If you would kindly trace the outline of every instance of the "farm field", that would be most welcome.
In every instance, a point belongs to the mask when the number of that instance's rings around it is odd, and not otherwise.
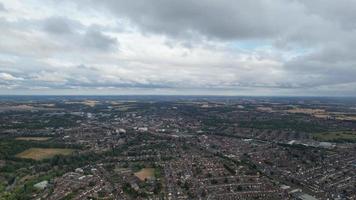
[[[30,148],[16,155],[16,157],[21,158],[31,159],[36,160],[41,160],[50,158],[56,155],[69,155],[75,150],[71,149],[52,148]]]
[[[135,173],[136,178],[137,176],[141,181],[145,181],[144,180],[149,178],[153,178],[154,176],[155,169],[153,168],[144,168],[142,169],[138,172]]]
[[[348,131],[337,131],[339,132],[334,132],[318,133],[314,135],[315,138],[320,141],[337,142],[356,142],[356,132]]]
[[[15,140],[31,141],[46,141],[52,138],[50,137],[17,137]]]

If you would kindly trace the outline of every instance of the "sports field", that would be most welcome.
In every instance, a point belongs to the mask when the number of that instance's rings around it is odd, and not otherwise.
[[[154,173],[155,169],[153,168],[144,168],[142,169],[138,172],[135,173],[136,178],[137,177],[142,181],[144,181],[146,179],[152,178],[154,177]]]

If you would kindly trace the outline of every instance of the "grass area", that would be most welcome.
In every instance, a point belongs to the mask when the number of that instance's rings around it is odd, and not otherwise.
[[[52,138],[50,137],[17,137],[15,140],[31,141],[46,141]]]
[[[336,142],[356,142],[356,132],[350,131],[339,131],[335,132],[327,132],[314,134],[314,138],[317,140],[321,141]]]
[[[338,116],[335,118],[341,120],[356,121],[356,116],[349,116],[343,115],[345,116]]]
[[[136,107],[129,105],[118,105],[120,106],[115,106],[114,108],[119,111],[128,111],[128,110]]]
[[[293,119],[290,118],[282,120],[273,119],[264,121],[260,120],[248,121],[243,121],[239,122],[239,126],[241,127],[248,128],[265,129],[278,130],[291,130],[303,132],[320,132],[325,131],[328,129],[325,125],[312,122],[308,122],[302,121],[298,119]]]
[[[138,177],[141,181],[145,181],[143,180],[155,177],[155,168],[144,168],[139,171],[135,173],[134,173],[136,177]]]
[[[30,148],[16,155],[16,157],[21,158],[37,160],[41,160],[51,158],[55,156],[56,155],[70,155],[75,150],[71,149],[55,148]]]

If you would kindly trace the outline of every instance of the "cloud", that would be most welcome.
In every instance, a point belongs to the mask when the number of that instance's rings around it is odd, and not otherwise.
[[[83,46],[89,47],[95,49],[103,50],[105,51],[109,50],[114,49],[117,47],[118,47],[118,43],[116,39],[109,36],[105,35],[99,31],[90,29],[92,30],[88,30],[83,37],[83,41],[82,42]]]
[[[120,18],[125,18],[135,24],[143,31],[151,31],[157,33],[169,34],[174,36],[178,35],[201,34],[215,38],[228,39],[268,38],[281,32],[281,30],[289,26],[288,23],[297,17],[296,13],[301,9],[298,3],[284,3],[281,1],[257,1],[253,2],[243,1],[235,1],[233,2],[225,0],[220,1],[204,0],[199,2],[195,2],[187,0],[177,1],[167,1],[161,0],[155,1],[149,4],[147,2],[138,0],[134,1],[122,1],[106,0],[98,2],[96,1],[86,1],[84,0],[85,4],[98,8],[102,8],[111,11],[112,14]],[[287,13],[291,19],[289,20],[282,20]],[[279,21],[274,20],[280,17]]]
[[[8,73],[1,72],[0,75],[0,80],[7,81],[12,81],[23,80],[23,78],[17,77],[14,76]]]
[[[158,0],[148,4],[147,2],[139,0],[130,1],[118,0],[104,0],[99,2],[91,0],[82,0],[80,5],[84,7],[87,6],[96,10],[101,8],[109,11],[115,16],[119,18],[124,18],[136,25],[144,32],[150,31],[156,33],[166,34],[171,36],[190,35],[198,34],[207,37],[227,40],[252,39],[272,39],[293,37],[297,38],[296,34],[300,35],[300,40],[307,39],[314,39],[314,34],[320,34],[324,35],[330,33],[323,33],[323,31],[330,28],[325,13],[312,9],[320,4],[326,4],[320,2],[316,4],[301,1],[269,0],[258,0],[253,2],[241,0],[233,1],[223,0],[219,1],[209,0],[204,0],[197,2],[188,0],[174,1]],[[302,32],[303,28],[313,27],[316,28]],[[341,11],[343,7],[338,6],[339,9],[334,12]],[[339,12],[338,15],[343,15],[344,13]],[[317,31],[317,27],[322,29]]]
[[[83,28],[83,26],[80,22],[63,17],[59,17],[58,16],[54,17],[50,17],[42,21],[44,30],[50,33],[55,34],[73,34],[75,30],[80,29],[78,28]]]
[[[7,11],[4,5],[0,2],[0,12],[2,12]]]
[[[202,93],[213,93],[242,94],[296,94],[345,95],[355,93],[356,61],[354,50],[356,45],[355,0],[318,0],[314,1],[300,0],[289,1],[283,0],[230,1],[226,0],[217,1],[211,0],[194,1],[186,0],[159,0],[148,3],[142,0],[107,0],[49,1],[45,2],[37,1],[26,2],[17,0],[4,0],[3,6],[8,11],[0,13],[0,28],[2,32],[0,36],[0,67],[2,83],[11,84],[11,88],[46,88],[53,91],[66,89],[73,90],[80,88],[95,92],[123,88],[137,90],[175,92],[188,91]],[[15,80],[4,80],[9,74]]]
[[[326,20],[339,24],[342,28],[347,30],[351,30],[356,28],[356,23],[354,19],[355,19],[356,15],[355,9],[356,5],[356,1],[352,0],[341,0],[337,1],[327,0],[328,1],[320,0],[311,1],[305,0],[297,0],[301,2],[300,3],[304,4],[306,8],[308,13],[311,13],[325,19]]]
[[[79,46],[80,47],[107,51],[116,49],[118,46],[118,42],[116,39],[104,34],[100,30],[100,26],[96,25],[97,26],[85,26],[80,22],[76,20],[72,20],[65,17],[60,17],[50,17],[46,19],[41,22],[43,29],[50,34],[60,40],[70,43],[74,48]]]

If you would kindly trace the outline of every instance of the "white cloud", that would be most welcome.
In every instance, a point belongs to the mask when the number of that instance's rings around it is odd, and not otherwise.
[[[8,73],[1,72],[0,75],[0,80],[9,81],[15,81],[22,80],[24,79],[20,77],[16,77]]]

